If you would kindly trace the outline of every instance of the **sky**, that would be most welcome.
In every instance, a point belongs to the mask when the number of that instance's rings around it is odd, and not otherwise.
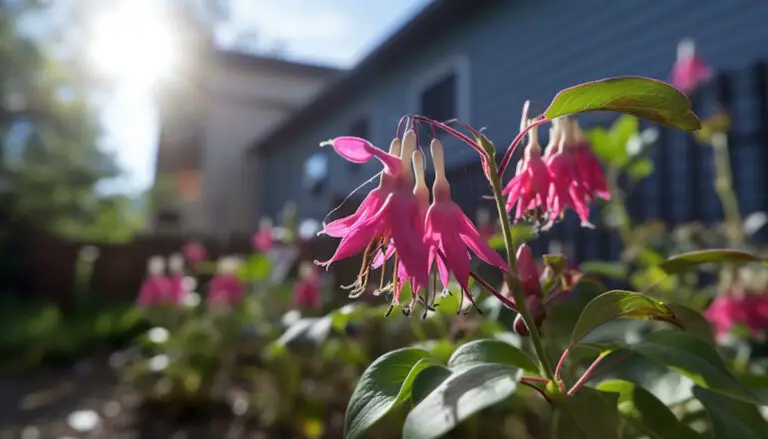
[[[430,0],[391,0],[385,1],[346,0],[232,0],[229,20],[216,27],[216,35],[221,47],[232,47],[237,42],[236,35],[253,34],[256,49],[269,52],[273,51],[288,59],[346,67],[351,67],[425,5]],[[149,93],[142,87],[131,83],[118,88],[105,104],[102,119],[106,132],[103,147],[114,152],[119,163],[126,172],[126,176],[103,186],[103,191],[134,193],[152,186],[158,127]]]

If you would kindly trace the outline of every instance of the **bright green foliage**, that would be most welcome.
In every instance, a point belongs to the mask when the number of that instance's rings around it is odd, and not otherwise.
[[[595,111],[614,111],[628,114],[675,128],[691,131],[699,129],[701,125],[699,120],[691,110],[690,102],[684,94],[668,84],[652,79],[640,77],[619,77],[585,83],[563,90],[557,94],[544,114],[549,119],[579,113]]]

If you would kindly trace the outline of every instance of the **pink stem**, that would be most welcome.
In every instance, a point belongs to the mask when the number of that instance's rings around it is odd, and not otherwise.
[[[606,356],[601,354],[601,355],[597,357],[585,372],[568,392],[567,394],[569,397],[572,396],[592,378],[592,375],[595,369]]]
[[[551,121],[549,119],[543,118],[535,122],[534,122],[528,126],[517,135],[510,144],[506,152],[498,169],[499,177],[502,177],[505,170],[508,166],[511,159],[518,145],[522,140],[527,133],[532,129]]]
[[[476,280],[479,284],[485,288],[500,301],[508,308],[513,311],[518,312],[515,303],[509,299],[505,297],[492,287],[488,284],[481,278],[474,273],[470,272],[470,276]]]
[[[559,360],[555,370],[554,375],[555,379],[559,386],[561,391],[565,391],[565,386],[561,378],[561,373],[564,366],[565,361],[570,352],[571,348],[569,345],[563,352]]]
[[[458,138],[470,146],[477,151],[482,155],[485,156],[483,149],[475,142],[465,135],[461,133],[453,128],[445,124],[428,118],[423,116],[415,115],[413,117],[414,120],[428,123],[433,126],[437,127]]]
[[[550,381],[546,378],[540,377],[524,376],[521,378],[521,382],[536,383],[542,384],[546,384]]]

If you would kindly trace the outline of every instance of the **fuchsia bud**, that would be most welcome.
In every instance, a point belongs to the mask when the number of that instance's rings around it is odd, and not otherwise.
[[[540,296],[527,296],[526,301],[527,307],[530,313],[533,317],[536,325],[540,326],[544,320],[545,314],[544,310],[542,306],[542,301]],[[518,314],[513,325],[515,332],[522,336],[527,336],[531,333],[520,313]]]
[[[517,255],[517,265],[518,275],[522,285],[526,297],[534,296],[537,297],[541,297],[541,286],[539,280],[539,271],[536,263],[533,258],[531,249],[527,244],[523,244],[518,248]]]

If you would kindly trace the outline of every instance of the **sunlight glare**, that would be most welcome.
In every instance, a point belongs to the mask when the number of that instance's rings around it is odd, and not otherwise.
[[[174,72],[177,62],[178,50],[176,36],[162,19],[160,10],[151,6],[151,2],[136,1],[132,4],[126,3],[119,8],[111,10],[97,19],[94,24],[92,41],[88,51],[89,59],[100,72],[109,78],[124,84],[145,87],[151,87],[161,80],[168,79]]]

